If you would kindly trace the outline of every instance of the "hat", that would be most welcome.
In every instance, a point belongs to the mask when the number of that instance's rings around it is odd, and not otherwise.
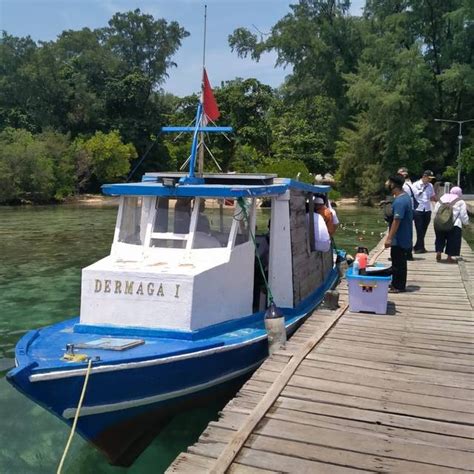
[[[400,167],[397,172],[399,174],[403,176],[407,176],[408,174],[408,169],[405,167]]]
[[[315,197],[313,202],[315,203],[313,204],[324,204],[324,199],[320,197]]]
[[[455,196],[461,197],[462,195],[462,189],[460,187],[456,186],[450,190],[450,194],[457,195]]]
[[[435,177],[433,171],[429,170],[425,170],[423,173],[423,176],[432,179]]]

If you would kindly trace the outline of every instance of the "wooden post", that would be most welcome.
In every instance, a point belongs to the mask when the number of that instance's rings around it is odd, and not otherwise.
[[[199,153],[198,158],[198,171],[197,175],[201,177],[203,176],[204,160],[204,135],[202,132],[200,135],[200,144],[198,152]]]

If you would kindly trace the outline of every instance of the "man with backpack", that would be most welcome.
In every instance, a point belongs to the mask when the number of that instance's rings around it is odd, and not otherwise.
[[[453,256],[459,256],[460,252],[462,236],[462,226],[468,224],[469,220],[466,203],[461,199],[462,193],[461,188],[456,186],[451,189],[450,193],[444,194],[436,205],[434,211],[434,228],[436,236],[435,244],[436,256],[437,262],[441,261],[441,254],[445,251],[448,256],[447,263],[457,263]]]

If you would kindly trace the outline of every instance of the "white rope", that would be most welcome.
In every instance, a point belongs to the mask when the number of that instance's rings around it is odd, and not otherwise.
[[[91,371],[92,363],[92,359],[89,359],[87,370],[82,390],[74,419],[68,440],[65,447],[60,463],[57,470],[57,474],[61,474],[63,466],[65,460],[71,444],[75,431],[80,412],[88,383],[89,377]]]

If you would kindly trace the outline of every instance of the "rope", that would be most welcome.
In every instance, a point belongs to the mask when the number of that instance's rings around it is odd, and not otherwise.
[[[91,371],[92,363],[92,359],[89,359],[85,378],[82,390],[74,419],[68,440],[65,447],[60,463],[57,470],[57,474],[61,474],[64,463],[71,444],[76,427],[82,405],[88,383],[89,377]]]
[[[247,223],[250,235],[254,244],[255,252],[259,266],[260,271],[268,294],[268,299],[270,304],[274,303],[273,302],[273,296],[267,279],[265,273],[262,262],[258,253],[258,248],[255,237],[253,233],[250,225],[249,218],[245,204],[244,198],[240,197],[237,200],[237,201],[242,211],[241,211]],[[234,217],[236,217],[241,214],[239,214]]]
[[[158,139],[162,133],[161,130],[157,135],[155,139],[150,145],[139,161],[129,174],[126,179],[126,182],[128,182],[143,162],[150,152],[154,146],[158,143]]]

